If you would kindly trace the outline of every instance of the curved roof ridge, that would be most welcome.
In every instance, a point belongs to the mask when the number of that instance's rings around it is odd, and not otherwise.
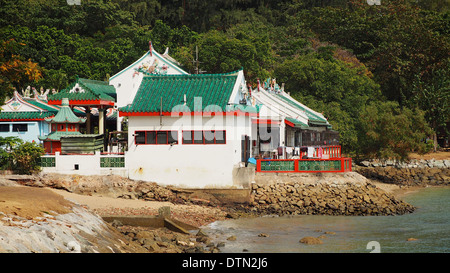
[[[144,78],[148,78],[152,77],[156,78],[169,77],[210,77],[231,76],[237,76],[239,72],[243,70],[243,69],[233,71],[224,73],[220,73],[196,74],[168,74],[162,75],[160,74],[144,75]]]
[[[189,75],[189,73],[187,72],[179,66],[168,59],[166,58],[162,55],[154,50],[153,46],[151,49],[151,51],[149,50],[142,56],[131,64],[126,67],[110,77],[109,80],[109,82],[118,76],[131,68],[145,59],[148,55],[153,54],[160,59],[167,61],[174,69],[183,74]]]
[[[82,78],[77,78],[76,80],[77,82],[81,80],[81,81],[89,83],[99,84],[106,85],[111,85],[106,81],[96,80],[92,79]]]

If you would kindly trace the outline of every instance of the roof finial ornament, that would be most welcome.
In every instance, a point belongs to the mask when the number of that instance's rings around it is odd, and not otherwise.
[[[62,98],[61,103],[62,106],[69,106],[69,99],[67,98]]]
[[[149,41],[149,51],[151,57],[152,55],[152,43],[153,42]]]

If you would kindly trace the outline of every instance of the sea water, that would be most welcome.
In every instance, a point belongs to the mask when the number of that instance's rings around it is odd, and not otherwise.
[[[296,216],[244,218],[214,222],[204,228],[215,243],[225,242],[225,246],[220,249],[225,253],[240,253],[244,252],[255,253],[366,253],[370,252],[393,253],[450,253],[450,187],[428,187],[406,195],[402,199],[418,208],[413,213],[394,216],[326,216],[312,215]],[[298,242],[301,238],[309,236],[318,237],[322,235],[326,236],[321,239],[323,243],[315,245],[308,245]],[[234,242],[226,239],[233,235],[237,238]],[[333,234],[324,234],[329,231]]]

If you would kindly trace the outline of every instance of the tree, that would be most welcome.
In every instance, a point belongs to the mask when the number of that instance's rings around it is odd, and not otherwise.
[[[178,28],[173,28],[166,24],[160,20],[156,20],[155,24],[150,33],[150,38],[152,42],[153,47],[158,51],[163,52],[168,46],[172,51],[176,51],[178,47],[187,46],[191,46],[195,43],[198,38],[198,34],[187,27],[186,26],[182,26]]]
[[[290,24],[299,25],[312,30],[320,40],[334,43],[353,52],[356,57],[364,63],[374,75],[374,79],[381,87],[382,92],[388,99],[398,101],[403,107],[411,96],[412,84],[418,74],[428,74],[432,71],[441,68],[444,61],[450,59],[450,40],[448,35],[450,27],[448,18],[448,14],[431,11],[424,11],[411,1],[406,0],[384,1],[382,5],[369,5],[363,0],[354,0],[343,6],[339,5],[306,9],[303,2],[287,5],[286,10]],[[423,80],[427,81],[426,77],[421,76]]]
[[[437,147],[437,132],[439,129],[446,130],[447,126],[450,122],[450,62],[446,69],[442,69],[431,72],[432,79],[427,82],[418,77],[417,78],[414,84],[414,88],[412,92],[413,96],[411,100],[411,104],[425,110],[425,115],[426,119],[433,129],[433,138],[434,150],[436,153]]]
[[[270,74],[268,69],[271,65],[271,55],[272,53],[268,35],[259,36],[252,34],[249,30],[248,26],[240,25],[234,28],[229,31],[225,32],[214,30],[199,35],[196,44],[191,44],[189,48],[191,52],[195,53],[195,46],[198,46],[198,53],[200,64],[200,69],[209,73],[224,73],[234,71],[243,68],[248,80],[256,82],[256,78],[267,78]]]
[[[378,85],[369,77],[364,69],[359,67],[353,68],[342,61],[329,57],[324,58],[324,52],[316,54],[310,54],[287,60],[280,64],[275,69],[275,74],[277,81],[286,83],[285,88],[292,93],[299,93],[304,96],[310,95],[326,103],[335,101],[343,105],[346,110],[357,109],[364,105],[370,100],[375,100],[380,99],[380,90]]]
[[[286,91],[290,92],[293,97],[317,111],[322,112],[334,129],[340,132],[340,143],[347,154],[356,155],[358,146],[357,117],[365,105],[372,101],[379,101],[381,97],[380,87],[373,81],[367,68],[351,55],[339,48],[318,43],[312,40],[311,45],[314,52],[286,60],[275,67],[275,75],[278,82],[284,82]]]
[[[122,10],[130,11],[134,15],[134,19],[141,25],[154,25],[155,21],[158,17],[161,11],[161,3],[156,0],[113,0],[120,6]]]
[[[50,89],[51,88],[57,90],[55,91],[59,91],[65,88],[69,84],[68,79],[68,75],[61,69],[56,70],[54,69],[50,69],[48,70],[44,69],[43,72],[43,78],[37,82],[38,86],[42,86],[42,87]]]
[[[412,95],[413,86],[412,85],[418,75],[426,82],[432,79],[431,72],[441,68],[450,58],[450,39],[446,36],[434,31],[427,24],[428,18],[424,17],[419,10],[409,5],[399,5],[395,4],[390,6],[389,13],[385,15],[390,19],[390,26],[377,32],[381,41],[368,64],[374,74],[376,79],[382,87],[383,92],[388,99],[397,101],[402,105],[407,105]]]
[[[322,6],[318,5],[305,4],[306,1],[294,1],[294,3],[285,5],[289,25],[296,25],[303,28],[312,30],[319,40],[331,42],[344,48],[352,50],[356,57],[364,62],[370,59],[374,51],[380,42],[377,31],[388,26],[387,18],[381,15],[379,6],[373,7],[359,1],[348,1],[342,5],[326,5]]]
[[[413,151],[421,153],[427,152],[426,142],[425,141],[431,130],[426,121],[424,116],[424,112],[418,109],[401,108],[397,102],[388,101],[386,102],[373,102],[364,107],[358,117],[357,125],[358,137],[358,149],[359,157],[368,158],[376,158],[383,159],[394,158],[403,160],[407,158],[408,154]]]
[[[6,170],[7,169],[12,169],[13,167],[13,159],[11,153],[15,147],[23,143],[23,142],[20,138],[11,136],[9,137],[0,137],[0,169]]]
[[[44,153],[44,148],[36,143],[32,142],[26,142],[14,148],[11,155],[14,160],[14,169],[20,173],[30,174],[40,170],[40,166],[39,164],[40,158]]]
[[[39,145],[33,142],[23,142],[20,138],[16,137],[0,137],[0,165],[2,169],[9,169],[14,170],[20,173],[30,174],[40,169],[39,162],[40,158],[44,153],[44,149]]]
[[[19,44],[14,39],[4,41],[0,41],[0,101],[4,101],[5,97],[11,94],[13,88],[20,90],[31,82],[39,80],[42,76],[41,69],[37,63],[31,61],[30,59],[26,60],[19,55],[14,54],[16,53],[18,47],[24,46],[24,44]]]

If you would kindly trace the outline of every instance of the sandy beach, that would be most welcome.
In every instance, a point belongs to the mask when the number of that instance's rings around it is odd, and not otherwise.
[[[84,195],[68,192],[64,190],[55,189],[51,188],[50,190],[62,196],[66,199],[79,204],[85,207],[101,216],[118,215],[126,216],[137,215],[157,215],[159,208],[166,206],[170,207],[172,217],[188,224],[199,227],[215,221],[224,219],[227,213],[218,208],[200,206],[198,205],[186,205],[174,204],[170,202],[158,201],[147,201],[139,199],[126,199],[103,196],[91,195]]]

